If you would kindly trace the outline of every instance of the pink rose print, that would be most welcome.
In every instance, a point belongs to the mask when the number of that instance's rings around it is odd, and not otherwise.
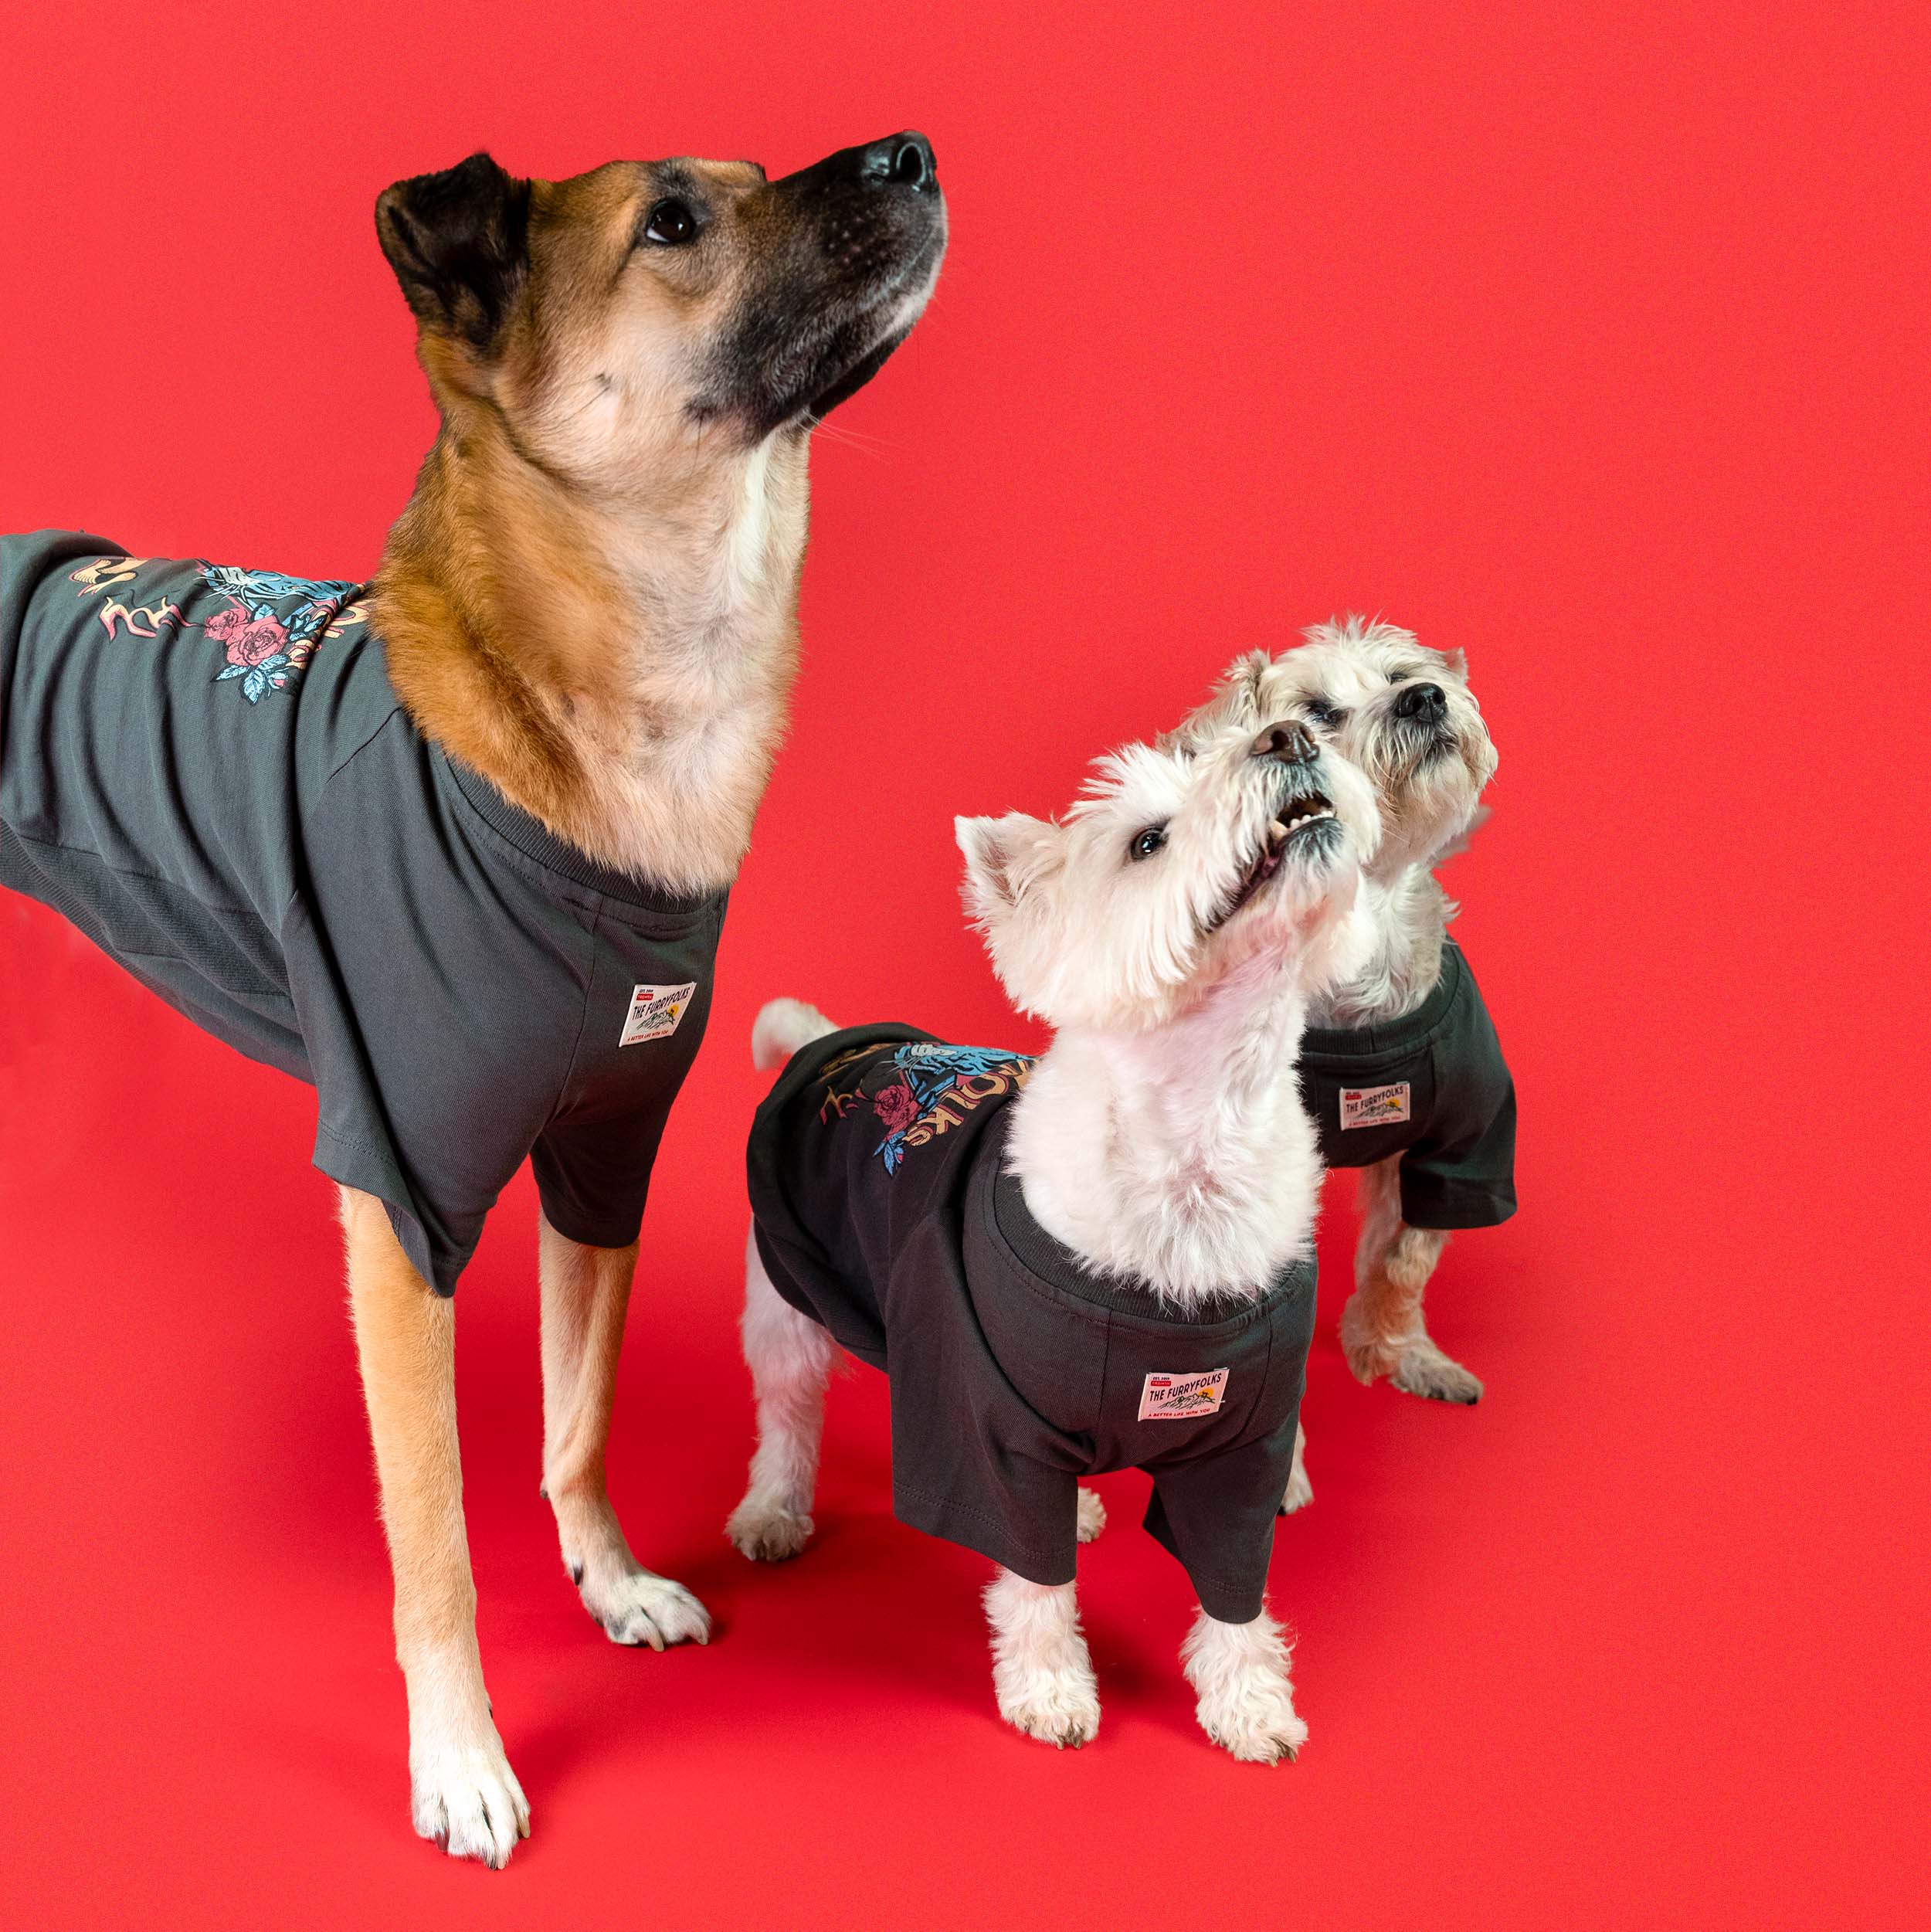
[[[272,618],[260,618],[247,622],[229,634],[226,640],[226,657],[230,664],[252,667],[283,651],[287,634],[283,626]]]
[[[874,1110],[889,1132],[898,1132],[908,1128],[918,1115],[918,1105],[908,1085],[902,1082],[881,1089],[874,1098]]]
[[[203,626],[205,634],[216,642],[226,643],[249,623],[247,612],[239,606],[232,606],[208,620]]]

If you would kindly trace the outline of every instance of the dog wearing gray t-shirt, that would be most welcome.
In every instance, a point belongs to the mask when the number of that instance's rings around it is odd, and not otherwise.
[[[545,1482],[570,1581],[613,1642],[655,1648],[708,1635],[702,1604],[633,1556],[605,1490],[605,1444],[645,1190],[663,1118],[704,1027],[718,926],[784,728],[796,659],[812,430],[877,372],[921,314],[944,256],[948,220],[928,142],[903,132],[774,180],[750,161],[615,161],[567,181],[514,178],[486,154],[392,185],[375,204],[377,237],[406,300],[442,426],[368,587],[213,563],[165,563],[58,532],[0,545],[0,882],[43,899],[209,1031],[317,1086],[316,1165],[339,1184],[351,1306],[395,1580],[395,1638],[407,1691],[412,1822],[450,1854],[502,1866],[530,1824],[484,1684],[462,1504],[450,1298],[489,1208],[527,1155],[538,1183]]]
[[[1307,1733],[1293,1704],[1287,1645],[1263,1594],[1277,1507],[1291,1462],[1312,1312],[1312,1233],[1323,1168],[1295,1071],[1309,1000],[1358,971],[1372,935],[1358,886],[1380,834],[1373,788],[1361,772],[1299,722],[1234,725],[1185,752],[1133,745],[1108,758],[1064,817],[960,819],[966,902],[1014,1003],[1055,1029],[1039,1059],[943,1045],[909,1027],[867,1027],[826,1041],[832,1024],[795,1000],[768,1006],[753,1035],[759,1064],[792,1058],[753,1129],[748,1163],[754,1218],[743,1338],[755,1387],[759,1441],[729,1535],[753,1559],[793,1556],[809,1536],[826,1380],[840,1341],[892,1380],[894,1508],[901,1519],[989,1555],[1002,1567],[986,1592],[999,1710],[1020,1731],[1064,1747],[1095,1736],[1100,1708],[1071,1580],[1075,1543],[1098,1533],[1102,1513],[1075,1484],[1085,1470],[1144,1467],[1155,1482],[1147,1526],[1186,1567],[1202,1604],[1181,1655],[1208,1736],[1240,1759],[1271,1763],[1296,1754]]]
[[[1375,939],[1359,973],[1325,992],[1312,1007],[1304,1074],[1342,1102],[1322,1115],[1324,1153],[1329,1165],[1362,1167],[1355,1290],[1342,1312],[1340,1338],[1351,1369],[1364,1384],[1383,1377],[1412,1395],[1466,1404],[1480,1399],[1481,1381],[1437,1346],[1425,1327],[1422,1298],[1453,1230],[1496,1224],[1513,1212],[1514,1091],[1471,975],[1445,932],[1457,910],[1434,874],[1486,813],[1480,801],[1498,760],[1460,651],[1438,652],[1391,623],[1354,617],[1310,626],[1300,644],[1273,657],[1257,650],[1231,665],[1213,695],[1162,742],[1183,748],[1253,720],[1299,721],[1358,765],[1374,782],[1385,836],[1363,882]],[[1292,1511],[1312,1499],[1303,1459],[1298,1453],[1283,1506]],[[1428,1097],[1405,1079],[1418,1041],[1427,1057]],[[1410,1104],[1437,1109],[1432,1123],[1410,1117]],[[1377,1105],[1393,1119],[1369,1118]]]

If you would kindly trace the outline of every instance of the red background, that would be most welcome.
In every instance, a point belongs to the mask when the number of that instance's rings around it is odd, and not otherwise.
[[[481,1635],[496,1708],[537,1834],[506,1875],[456,1868],[416,1842],[406,1810],[401,1687],[327,1189],[307,1167],[312,1098],[193,1032],[33,907],[0,903],[0,1896],[8,1924],[1431,1927],[1921,1925],[1923,1852],[1926,1098],[1919,736],[1926,721],[1925,33],[1903,7],[205,5],[14,9],[0,30],[0,525],[86,525],[141,551],[330,575],[366,572],[433,422],[370,205],[389,180],[489,145],[511,166],[573,172],[615,154],[752,154],[776,169],[909,124],[933,138],[954,243],[918,335],[816,455],[796,724],[732,913],[711,1044],[674,1119],[648,1224],[612,1456],[633,1543],[718,1615],[720,1640],[663,1657],[609,1646],[586,1622],[538,1497],[533,1199],[506,1198],[460,1297],[460,1392]],[[1349,606],[1467,649],[1502,752],[1495,819],[1454,879],[1523,1095],[1522,1214],[1457,1241],[1431,1296],[1435,1333],[1490,1393],[1471,1413],[1352,1383],[1332,1339],[1346,1286],[1351,1188],[1337,1183],[1311,1373],[1314,1509],[1284,1527],[1275,1607],[1301,1633],[1295,1676],[1313,1737],[1301,1762],[1271,1772],[1234,1764],[1196,1731],[1175,1648],[1189,1614],[1182,1575],[1134,1524],[1135,1479],[1082,1581],[1105,1716],[1077,1755],[1006,1731],[993,1710],[975,1591],[982,1567],[888,1516],[883,1394],[874,1378],[834,1391],[818,1545],[803,1562],[754,1571],[723,1542],[750,1403],[735,1350],[748,1020],[779,991],[849,1020],[903,1015],[953,1037],[1023,1041],[965,929],[949,830],[957,810],[1054,808],[1089,755],[1170,720],[1235,651]]]

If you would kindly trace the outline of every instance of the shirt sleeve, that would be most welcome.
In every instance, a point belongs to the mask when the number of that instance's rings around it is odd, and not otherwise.
[[[1400,1173],[1403,1218],[1410,1226],[1440,1231],[1498,1225],[1513,1215],[1517,1205],[1513,1173],[1516,1105],[1512,1080],[1497,1056],[1493,1081],[1481,1083],[1478,1092],[1461,1088],[1472,1104],[1458,1106],[1434,1133],[1409,1149],[1402,1159]],[[1459,1091],[1437,1075],[1437,1090],[1452,1094]]]
[[[697,914],[638,925],[606,915],[598,922],[591,982],[572,1067],[556,1112],[535,1140],[531,1163],[545,1217],[559,1233],[588,1246],[621,1248],[637,1239],[653,1170],[670,1107],[697,1054],[708,1023],[715,949],[723,914],[722,901]]]
[[[1143,1526],[1186,1567],[1203,1610],[1219,1621],[1244,1625],[1261,1614],[1277,1515],[1291,1466],[1298,1410],[1269,1435],[1211,1455],[1153,1467],[1153,1487]]]

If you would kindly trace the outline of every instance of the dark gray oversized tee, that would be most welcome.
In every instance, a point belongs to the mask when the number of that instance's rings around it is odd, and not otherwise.
[[[133,559],[98,537],[45,532],[0,539],[0,882],[51,905],[179,1011],[248,1055],[314,1084],[319,1097],[314,1163],[326,1175],[381,1198],[409,1258],[439,1293],[452,1293],[497,1195],[529,1155],[547,1217],[565,1235],[601,1247],[635,1239],[665,1117],[703,1036],[725,896],[683,901],[589,861],[420,735],[398,700],[356,586],[195,562]]]
[[[758,1251],[777,1291],[858,1357],[889,1372],[894,1514],[909,1526],[969,1547],[1037,1584],[1064,1584],[1075,1576],[1077,1479],[1088,1473],[1141,1467],[1154,1483],[1145,1526],[1186,1567],[1202,1607],[1220,1621],[1246,1623],[1261,1612],[1277,1513],[1288,1479],[1315,1302],[1313,1255],[1298,1258],[1259,1299],[1217,1298],[1199,1320],[1178,1316],[1141,1287],[1093,1275],[1037,1224],[1003,1159],[1008,1113],[1033,1064],[1026,1055],[946,1044],[897,1023],[836,1032],[797,1051],[758,1112],[748,1148],[748,1180]]]
[[[1434,1230],[1467,1229],[1501,1224],[1516,1211],[1514,1166],[1516,1103],[1514,1084],[1475,979],[1459,946],[1450,941],[1444,946],[1440,978],[1420,1007],[1397,1020],[1354,1029],[1307,1028],[1302,1037],[1298,1069],[1302,1102],[1316,1126],[1322,1159],[1330,1166],[1360,1167],[1397,1156],[1403,1221],[1412,1227]]]

